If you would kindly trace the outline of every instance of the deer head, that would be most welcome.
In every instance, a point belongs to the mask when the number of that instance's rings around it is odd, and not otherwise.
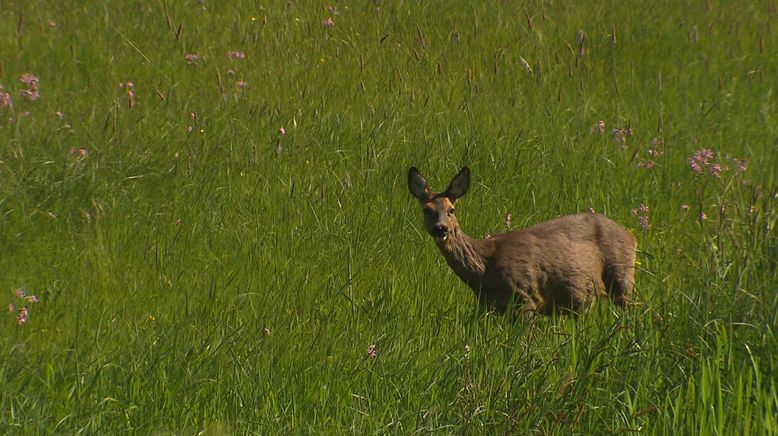
[[[460,171],[451,181],[447,189],[443,192],[431,192],[427,182],[416,167],[411,167],[408,174],[408,186],[412,195],[418,199],[422,208],[424,217],[424,226],[427,232],[439,243],[444,243],[453,235],[457,235],[460,230],[455,214],[455,202],[467,193],[470,185],[470,173],[469,168],[465,166]]]

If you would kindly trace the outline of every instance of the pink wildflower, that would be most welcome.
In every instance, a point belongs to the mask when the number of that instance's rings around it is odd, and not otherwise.
[[[194,53],[189,53],[184,56],[186,60],[189,65],[196,65],[199,60],[200,60],[200,56]]]
[[[236,87],[239,89],[243,89],[247,87],[248,87],[248,82],[247,82],[243,80],[240,80],[236,82]]]
[[[747,160],[740,160],[736,158],[733,158],[733,162],[735,166],[736,171],[740,173],[744,172],[748,169],[749,161]],[[0,109],[2,106],[2,104],[0,104]]]
[[[510,228],[512,223],[512,215],[513,214],[509,213],[504,217],[503,221],[503,225],[507,228]]]
[[[627,138],[633,135],[633,131],[630,127],[620,128],[614,129],[612,133],[614,141],[620,144],[620,146],[623,150],[627,145]]]
[[[128,106],[129,109],[133,109],[135,105],[135,100],[134,83],[130,81],[126,82],[120,82],[120,88],[126,90],[126,94]]]
[[[25,298],[25,299],[27,302],[33,304],[38,302],[39,301],[37,296],[35,295],[30,295]]]
[[[697,174],[703,174],[706,168],[710,165],[713,158],[713,153],[711,149],[701,149],[697,150],[689,160],[692,171]],[[720,166],[718,170],[720,171]]]
[[[233,59],[242,60],[246,57],[244,52],[235,50],[232,50],[227,52],[228,57]]]
[[[24,89],[19,92],[21,98],[28,100],[33,102],[38,100],[40,96],[39,92],[37,90],[33,91],[33,90]]]
[[[333,27],[335,23],[331,17],[325,18],[327,19],[322,20],[322,25],[326,27]]]
[[[20,81],[28,87],[31,88],[37,88],[39,83],[39,82],[38,78],[34,75],[27,73],[20,76]]]
[[[26,99],[33,102],[38,100],[40,96],[39,91],[39,81],[37,77],[31,74],[24,74],[20,76],[20,81],[25,85],[26,89],[22,89],[19,93],[21,98]]]
[[[710,175],[714,177],[720,177],[721,167],[718,163],[710,165],[709,170]]]
[[[651,141],[648,149],[647,152],[650,157],[657,158],[664,156],[664,152],[658,149],[657,150],[657,146],[660,142],[657,138],[653,138]]]
[[[282,127],[284,126],[280,127],[278,131],[279,131],[279,132],[282,136],[285,135],[286,131],[284,127]]]
[[[14,290],[14,296],[19,299],[23,299],[26,295],[26,293],[24,289],[22,288],[18,288]]]
[[[12,108],[13,106],[11,94],[2,90],[2,87],[0,87],[0,110],[1,110],[8,107],[8,108]]]
[[[29,319],[29,315],[27,307],[21,307],[18,311],[17,313],[16,320],[17,325],[22,325],[26,323]]]
[[[648,222],[648,220],[647,216],[640,216],[639,219],[639,224],[641,228],[645,231],[649,230],[651,226]]]
[[[377,348],[375,344],[370,344],[367,349],[367,353],[370,358],[375,359],[377,356]]]
[[[632,208],[632,214],[637,217],[640,227],[645,231],[649,230],[651,226],[648,221],[648,217],[647,216],[649,209],[645,204],[641,203],[637,208]]]
[[[80,148],[72,147],[69,149],[69,153],[73,156],[80,157],[85,157],[88,155],[88,151],[84,148]]]

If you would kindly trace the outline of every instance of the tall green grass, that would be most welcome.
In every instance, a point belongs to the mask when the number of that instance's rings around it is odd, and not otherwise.
[[[632,433],[777,434],[778,215],[777,9],[775,2],[601,2],[595,5],[547,2],[324,2],[10,2],[0,7],[0,81],[14,102],[0,111],[0,291],[14,308],[0,317],[0,430],[6,434],[69,433],[420,433],[607,434]],[[503,219],[510,212],[514,229],[592,207],[631,228],[639,242],[636,306],[622,311],[605,300],[579,318],[541,318],[530,324],[479,313],[470,291],[450,271],[421,227],[421,216],[405,185],[407,167],[416,164],[438,189],[465,163],[474,171],[474,186],[459,206],[461,224],[473,237],[505,230]],[[692,172],[689,160],[697,150],[710,148],[723,169],[718,177]],[[40,100],[27,102],[20,94],[22,73],[38,76]],[[648,206],[646,230],[631,210]],[[13,295],[20,287],[40,300],[33,304]],[[18,309],[26,304],[30,319],[17,326]],[[613,129],[632,130],[625,139],[614,138]],[[750,161],[740,173],[732,158]],[[246,59],[232,59],[227,51],[242,51]]]

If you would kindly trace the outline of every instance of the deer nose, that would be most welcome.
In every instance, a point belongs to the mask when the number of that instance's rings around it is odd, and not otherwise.
[[[448,227],[446,225],[440,224],[436,224],[432,229],[432,236],[433,236],[437,238],[445,237],[447,235],[448,231]]]

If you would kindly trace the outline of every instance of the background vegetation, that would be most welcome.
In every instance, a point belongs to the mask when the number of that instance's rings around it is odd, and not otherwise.
[[[160,1],[3,1],[0,14],[0,302],[10,306],[0,314],[0,428],[4,434],[71,433],[425,433],[604,434],[623,433],[778,434],[778,247],[776,243],[778,152],[778,7],[774,1],[692,2],[378,2]],[[640,241],[637,305],[623,312],[605,300],[579,319],[540,318],[533,325],[478,313],[471,292],[454,276],[421,228],[421,214],[406,188],[407,167],[417,165],[438,190],[466,163],[473,169],[474,186],[458,207],[461,224],[473,237],[525,226],[561,215],[595,209],[630,227]]]

